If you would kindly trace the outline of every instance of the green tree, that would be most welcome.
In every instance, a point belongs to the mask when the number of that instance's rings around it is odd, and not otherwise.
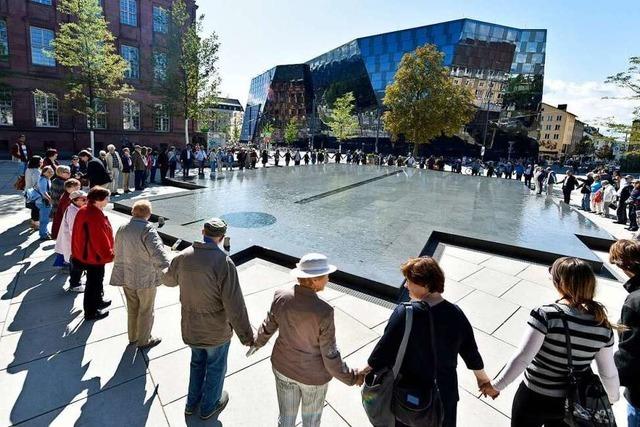
[[[169,15],[167,36],[166,63],[166,70],[162,78],[155,82],[154,92],[163,97],[163,102],[170,114],[174,115],[179,114],[184,119],[185,129],[185,143],[189,143],[189,122],[211,121],[210,115],[216,102],[220,80],[217,68],[219,45],[217,34],[213,32],[207,36],[203,36],[203,26],[204,16],[202,15],[193,20],[186,5],[184,0],[175,0]]]
[[[287,145],[290,145],[298,139],[299,131],[299,124],[295,118],[291,118],[287,124],[284,130],[284,140]]]
[[[339,151],[341,151],[341,146],[342,142],[356,135],[358,130],[359,124],[357,116],[354,114],[355,104],[355,98],[353,92],[349,92],[339,97],[337,97],[331,108],[327,113],[326,122],[334,136],[338,139],[339,145]]]
[[[576,144],[573,150],[572,154],[575,155],[589,156],[594,153],[595,149],[594,145],[592,141],[589,137],[585,136]]]
[[[604,83],[609,83],[628,90],[632,93],[626,97],[611,98],[614,99],[628,99],[640,101],[640,56],[636,56],[629,59],[629,66],[626,70],[607,77]],[[640,116],[640,106],[635,108],[634,112],[636,116]]]
[[[72,105],[75,112],[87,117],[92,149],[94,149],[94,131],[96,116],[102,109],[106,100],[122,98],[132,90],[124,81],[124,76],[129,64],[117,53],[114,43],[115,38],[108,28],[99,0],[59,0],[57,9],[59,13],[70,16],[70,21],[61,23],[53,44],[53,55],[58,63],[67,68],[65,100]]]
[[[228,130],[228,137],[230,142],[234,145],[238,143],[240,139],[241,129],[242,125],[240,120],[236,117],[233,118],[233,123],[231,123],[231,125]]]
[[[450,136],[458,132],[472,119],[476,109],[473,105],[473,96],[467,88],[455,85],[447,68],[443,66],[444,54],[438,51],[434,45],[427,44],[403,56],[393,82],[387,87],[383,102],[387,110],[382,117],[386,129],[394,138],[401,134],[414,144],[414,155],[417,155],[418,145],[428,143],[433,139],[442,135]]]

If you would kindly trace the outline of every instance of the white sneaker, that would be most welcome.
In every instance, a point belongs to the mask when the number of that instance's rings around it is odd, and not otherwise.
[[[73,292],[82,293],[85,291],[85,285],[78,285],[80,286],[70,287],[67,289],[69,292]]]

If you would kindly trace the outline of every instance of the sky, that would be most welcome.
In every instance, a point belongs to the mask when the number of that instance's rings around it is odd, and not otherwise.
[[[594,124],[600,119],[614,116],[618,121],[631,121],[634,102],[627,100],[601,99],[629,95],[622,90],[603,83],[607,76],[627,69],[628,57],[640,55],[640,0],[558,0],[554,2],[543,2],[515,0],[460,0],[456,2],[427,0],[317,0],[313,2],[289,0],[198,0],[199,12],[205,15],[205,35],[215,31],[221,41],[219,68],[222,81],[219,94],[246,102],[251,78],[278,64],[301,63],[355,38],[462,18],[471,18],[519,28],[543,28],[548,30],[543,101],[551,104],[566,103],[569,111],[578,115],[579,119]]]

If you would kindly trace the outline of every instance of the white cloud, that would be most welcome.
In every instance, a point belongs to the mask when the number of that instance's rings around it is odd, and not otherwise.
[[[580,120],[596,126],[599,118],[615,117],[617,122],[631,123],[634,108],[640,106],[639,101],[620,99],[602,99],[607,98],[617,98],[629,96],[630,92],[616,86],[595,81],[576,82],[552,79],[545,79],[543,101],[551,105],[568,104],[568,111],[577,115]]]

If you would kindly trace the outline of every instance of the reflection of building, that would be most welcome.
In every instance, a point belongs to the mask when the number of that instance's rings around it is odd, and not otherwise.
[[[212,111],[213,117],[208,134],[208,142],[209,146],[218,146],[225,145],[231,142],[238,142],[242,126],[243,114],[243,109],[240,103],[237,99],[223,98],[219,98]]]
[[[447,22],[356,39],[310,60],[303,64],[276,67],[252,79],[246,108],[242,139],[249,140],[259,131],[260,123],[273,120],[286,121],[291,117],[300,117],[301,103],[294,115],[293,109],[273,106],[280,103],[276,89],[282,82],[280,68],[299,67],[297,74],[286,77],[305,85],[305,94],[311,93],[318,106],[331,105],[336,98],[347,92],[353,92],[356,98],[356,105],[360,118],[360,135],[367,137],[375,133],[386,86],[392,82],[402,56],[425,44],[434,44],[444,53],[444,65],[450,68],[456,83],[470,87],[475,95],[479,114],[468,130],[478,141],[486,122],[501,123],[510,128],[531,129],[541,101],[546,47],[546,30],[525,30],[467,19]],[[307,115],[312,112],[312,102],[305,98],[304,108]],[[310,125],[311,131],[319,132],[319,126]]]
[[[19,134],[25,134],[32,147],[39,152],[44,147],[54,147],[66,152],[88,146],[89,136],[86,117],[74,113],[71,107],[63,102],[65,69],[50,55],[51,44],[61,23],[68,21],[68,17],[56,12],[57,1],[47,0],[27,1],[0,1],[0,74],[7,74],[2,79],[4,86],[0,88],[0,150],[4,150],[9,142],[15,142]],[[127,83],[135,89],[129,96],[129,100],[98,103],[102,111],[96,119],[95,130],[96,149],[103,149],[108,143],[119,143],[124,140],[151,146],[165,143],[174,145],[184,143],[184,121],[176,116],[172,117],[160,106],[158,98],[152,95],[151,90],[157,69],[154,65],[154,58],[162,57],[168,25],[168,14],[172,0],[101,0],[109,28],[116,38],[115,43],[117,51],[129,62],[130,69],[127,73]],[[195,16],[195,0],[185,2],[191,14]]]
[[[574,129],[576,122],[576,115],[567,111],[567,104],[561,104],[556,107],[546,103],[542,103],[539,122],[540,130],[540,136],[539,141],[540,145],[539,156],[548,159],[558,159],[565,156],[570,153],[570,148],[574,139]]]

